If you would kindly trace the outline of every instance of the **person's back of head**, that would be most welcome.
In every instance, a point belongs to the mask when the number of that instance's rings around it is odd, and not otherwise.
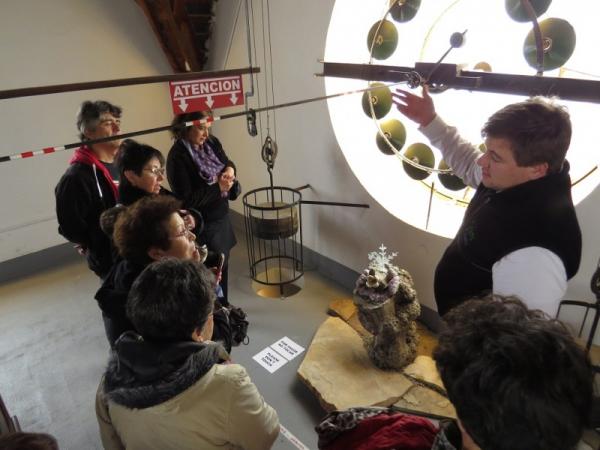
[[[525,101],[508,105],[495,113],[488,119],[482,129],[482,136],[487,137],[507,139],[511,144],[515,160],[519,166],[525,167],[548,162],[548,173],[555,173],[561,170],[571,140],[572,128],[569,114],[565,108],[541,97],[535,97]]]
[[[0,436],[0,449],[5,450],[59,450],[58,444],[55,438],[48,434],[42,433],[20,432],[15,432]]]
[[[119,204],[102,212],[100,216],[100,228],[108,237],[112,239],[115,224],[118,217],[126,208],[124,205]]]
[[[463,427],[476,444],[483,450],[567,450],[575,447],[588,421],[592,397],[592,373],[589,360],[561,323],[547,317],[540,311],[528,310],[520,300],[513,298],[489,297],[485,299],[466,301],[443,316],[448,327],[439,335],[439,344],[434,353],[434,358],[450,400],[453,404]]]
[[[133,284],[127,300],[127,315],[136,329],[146,340],[157,341],[189,341],[194,333],[204,329],[212,313],[215,297],[215,278],[211,271],[198,262],[170,258],[153,263],[146,267]],[[206,332],[212,335],[212,327]],[[204,337],[210,340],[210,335]]]

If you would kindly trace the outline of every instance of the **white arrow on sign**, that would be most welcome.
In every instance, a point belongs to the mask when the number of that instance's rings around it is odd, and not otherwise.
[[[182,112],[185,112],[188,106],[187,101],[186,103],[185,99],[182,99],[179,101],[179,105],[178,105]]]
[[[230,98],[232,105],[235,105],[237,102],[238,97],[237,96],[235,92],[233,93],[232,94]]]
[[[213,98],[212,100],[212,96],[208,95],[210,96],[207,96],[206,103],[209,108],[212,108],[212,106],[214,103]]]

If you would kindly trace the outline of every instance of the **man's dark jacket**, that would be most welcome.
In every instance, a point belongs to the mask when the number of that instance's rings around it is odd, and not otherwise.
[[[456,236],[445,252],[436,269],[434,284],[435,296],[439,314],[443,315],[450,309],[468,298],[485,294],[492,290],[492,268],[495,263],[510,253],[523,248],[535,246],[544,248],[556,254],[564,264],[568,280],[576,274],[580,263],[582,247],[582,238],[571,195],[571,185],[568,162],[562,171],[497,192],[480,184],[466,212],[461,226]]]
[[[112,265],[112,255],[110,239],[101,230],[99,220],[101,213],[105,210],[114,206],[117,200],[113,189],[100,170],[84,163],[75,162],[69,166],[55,188],[56,204],[56,213],[59,225],[58,232],[68,240],[83,247],[86,251],[86,256],[89,268],[102,278],[107,274]]]

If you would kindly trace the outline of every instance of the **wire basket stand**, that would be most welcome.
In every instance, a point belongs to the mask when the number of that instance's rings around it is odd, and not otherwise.
[[[302,196],[298,190],[280,186],[273,186],[272,168],[277,149],[275,142],[268,137],[263,148],[263,159],[267,163],[270,179],[270,186],[254,189],[245,194],[243,198],[245,226],[250,273],[251,278],[256,282],[265,285],[279,287],[280,298],[285,296],[285,287],[298,280],[304,275],[304,268],[302,233]]]

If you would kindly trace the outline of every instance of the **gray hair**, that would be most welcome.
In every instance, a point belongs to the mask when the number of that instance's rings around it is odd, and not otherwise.
[[[82,103],[77,114],[77,127],[79,131],[79,136],[81,140],[86,140],[85,132],[94,130],[99,125],[101,114],[109,113],[117,118],[121,118],[122,108],[102,100],[95,101],[86,101]]]

